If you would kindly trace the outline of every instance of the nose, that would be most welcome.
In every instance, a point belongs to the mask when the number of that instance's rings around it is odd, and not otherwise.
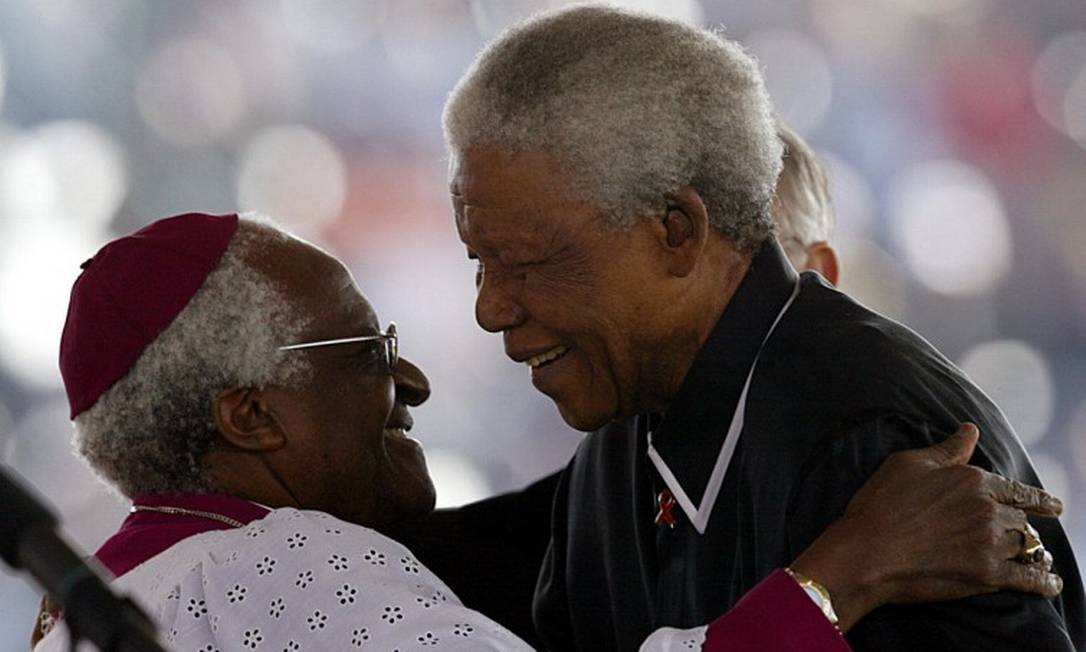
[[[420,369],[408,360],[401,357],[397,362],[394,375],[397,400],[413,407],[420,405],[429,399],[431,391],[428,379]]]
[[[525,311],[521,305],[513,299],[506,285],[506,279],[501,274],[489,272],[483,276],[479,285],[475,307],[476,320],[480,327],[489,332],[495,333],[508,330],[522,323],[525,318]]]

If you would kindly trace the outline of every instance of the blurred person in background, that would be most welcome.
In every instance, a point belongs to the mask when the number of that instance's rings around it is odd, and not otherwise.
[[[445,114],[453,202],[459,235],[478,266],[476,319],[485,330],[502,333],[508,356],[529,366],[535,387],[553,399],[567,424],[590,433],[561,478],[554,508],[551,540],[534,600],[535,624],[547,647],[555,649],[631,649],[659,624],[694,628],[731,605],[837,517],[876,464],[894,451],[941,441],[957,422],[976,421],[983,435],[972,462],[1035,486],[1040,484],[1024,450],[1000,411],[968,378],[912,331],[856,304],[811,274],[798,278],[772,234],[770,203],[782,152],[758,67],[735,43],[677,22],[608,8],[583,6],[540,16],[513,27],[486,47],[449,97]],[[1070,545],[1058,522],[1034,522],[1068,584],[1056,599],[1004,592],[951,602],[879,608],[862,620],[838,608],[856,649],[1077,649],[1086,643],[1082,586]],[[821,578],[817,599],[828,612],[841,594],[833,576]],[[1024,551],[1034,547],[1030,524],[1009,527]],[[876,581],[867,587],[874,596],[888,585]],[[1032,556],[1008,555],[1024,565]]]
[[[430,386],[421,371],[399,355],[394,327],[381,331],[376,315],[340,261],[255,216],[189,214],[165,219],[106,245],[88,262],[74,286],[61,345],[61,367],[75,425],[77,449],[98,474],[132,501],[131,515],[95,555],[121,590],[132,592],[149,611],[178,650],[406,648],[519,650],[528,646],[496,623],[462,606],[453,592],[403,546],[370,528],[384,528],[433,508],[434,493],[420,445],[405,435],[413,423],[408,409],[427,401]],[[1060,503],[1046,494],[962,465],[976,444],[976,429],[966,428],[943,444],[894,456],[852,501],[847,516],[792,564],[815,577],[829,567],[847,565],[858,579],[875,575],[901,578],[886,600],[931,599],[1010,586],[1054,595],[1060,579],[1048,572],[1050,557],[1034,565],[1012,565],[1012,574],[992,573],[1020,544],[996,526],[1019,518],[1017,507],[1055,516]],[[843,639],[795,581],[779,573],[753,590],[734,610],[713,622],[720,649],[847,650]],[[63,649],[64,627],[42,626],[61,615],[47,609],[35,637],[38,650]],[[642,649],[660,651],[690,635],[662,630]],[[852,564],[862,549],[879,551],[867,570]],[[777,629],[761,625],[773,613],[789,616]],[[931,534],[922,541],[909,541],[916,530]]]
[[[839,277],[839,264],[836,252],[831,243],[835,219],[829,180],[823,167],[814,153],[800,135],[778,119],[777,133],[783,147],[781,170],[777,180],[772,203],[772,215],[776,228],[776,237],[795,270],[819,272],[830,284],[837,286]]]

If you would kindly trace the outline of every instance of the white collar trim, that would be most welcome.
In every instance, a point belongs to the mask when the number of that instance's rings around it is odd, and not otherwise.
[[[700,506],[695,507],[694,503],[683,489],[677,478],[652,444],[652,431],[648,435],[648,455],[670,491],[699,534],[704,534],[710,517],[744,425],[747,394],[761,353],[776,327],[799,294],[801,281],[797,278],[791,295],[782,308],[764,336],[750,369],[738,400],[737,405],[703,495]]]

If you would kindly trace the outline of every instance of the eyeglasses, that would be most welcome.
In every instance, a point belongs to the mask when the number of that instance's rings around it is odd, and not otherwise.
[[[395,322],[390,322],[385,332],[374,335],[343,338],[300,343],[296,344],[278,347],[280,351],[296,350],[351,343],[378,341],[384,342],[389,371],[394,370],[398,361],[398,340]]]

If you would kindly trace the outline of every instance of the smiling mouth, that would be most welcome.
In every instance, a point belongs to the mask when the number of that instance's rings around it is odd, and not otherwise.
[[[384,429],[385,434],[392,437],[407,438],[407,434],[412,428],[414,424],[413,419],[405,406],[401,403],[397,402],[391,415]]]
[[[570,350],[569,347],[559,345],[542,354],[529,358],[524,362],[532,369],[537,369],[545,367],[553,363],[563,357]]]
[[[394,438],[407,439],[406,429],[398,427],[396,428],[386,428],[384,431],[386,435]]]

